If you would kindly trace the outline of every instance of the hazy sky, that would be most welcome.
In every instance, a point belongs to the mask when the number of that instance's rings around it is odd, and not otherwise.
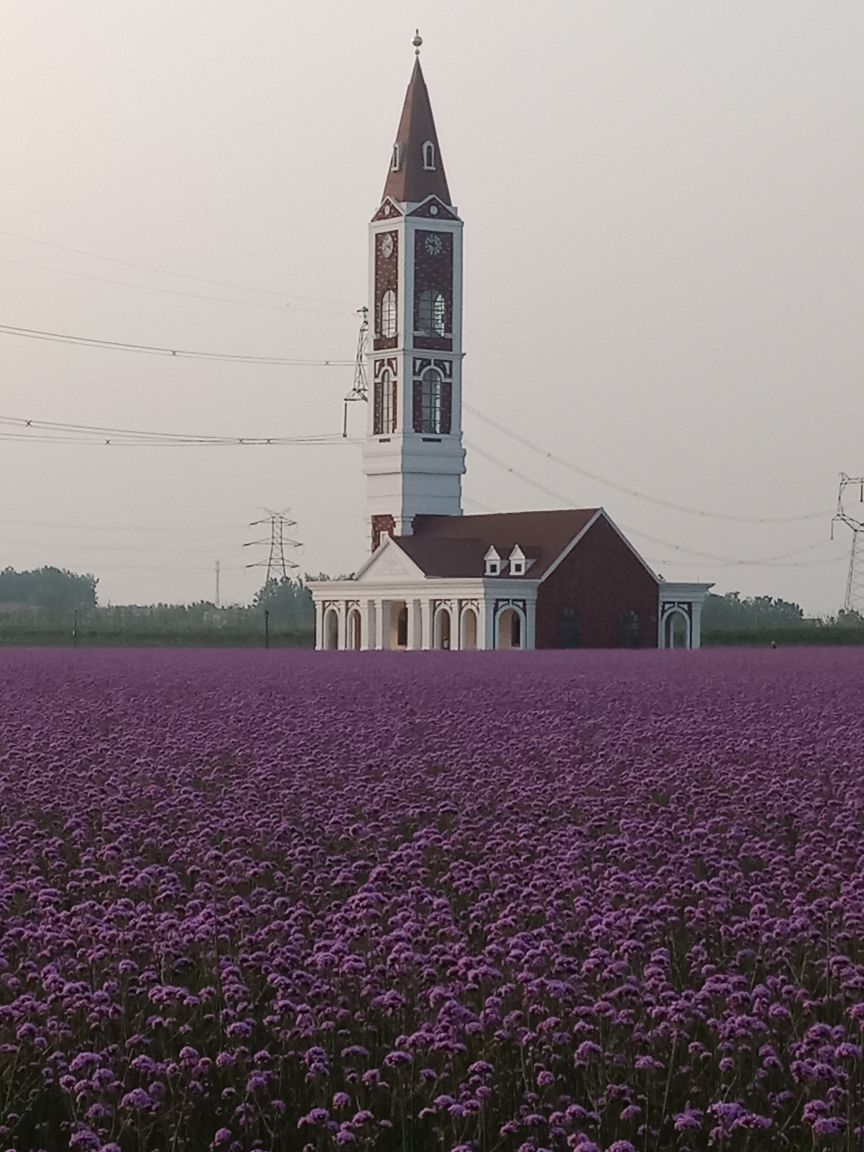
[[[0,41],[0,325],[140,344],[264,357],[351,360],[366,287],[367,224],[380,198],[413,55],[410,42],[416,24],[450,189],[465,221],[465,511],[602,505],[666,578],[714,580],[719,591],[780,594],[812,612],[837,611],[844,592],[848,540],[827,541],[840,471],[864,474],[864,214],[864,7],[859,0],[698,0],[522,2],[287,0],[5,0]],[[262,506],[292,509],[302,571],[349,571],[363,562],[367,539],[359,448],[353,445],[177,448],[0,442],[0,566],[64,565],[98,574],[102,603],[212,598],[214,561],[221,559],[223,600],[247,600],[263,573],[244,568]],[[351,367],[267,365],[166,358],[0,334],[0,417],[232,437],[339,434]],[[618,491],[607,482],[662,500],[736,517],[812,517],[765,524],[690,515]],[[480,413],[597,478],[564,467],[484,421]],[[353,406],[352,433],[365,431],[365,413]]]

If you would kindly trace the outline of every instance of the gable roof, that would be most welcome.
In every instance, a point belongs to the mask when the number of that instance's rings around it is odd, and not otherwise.
[[[412,535],[395,537],[399,546],[427,576],[449,578],[483,577],[485,570],[485,556],[491,545],[495,547],[506,564],[500,579],[507,579],[506,560],[517,543],[531,563],[522,579],[541,580],[568,546],[586,529],[602,510],[591,508],[462,516],[415,516]]]
[[[427,89],[418,57],[415,57],[415,64],[406,94],[395,142],[400,148],[401,161],[398,170],[388,172],[382,200],[388,197],[399,203],[422,201],[431,195],[437,196],[444,204],[450,206],[451,201]],[[423,144],[428,141],[434,145],[434,169],[423,168]]]

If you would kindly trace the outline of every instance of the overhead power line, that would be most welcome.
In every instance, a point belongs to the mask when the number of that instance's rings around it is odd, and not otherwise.
[[[759,516],[749,516],[705,510],[652,496],[581,467],[573,462],[550,451],[472,406],[465,404],[465,408],[484,422],[547,459],[591,480],[645,502],[703,518],[718,519],[742,523],[790,523],[824,518],[828,513],[823,511],[801,515],[777,517]]]
[[[301,312],[336,316],[345,313],[349,309],[315,309],[294,305],[285,299],[281,304],[259,301],[232,299],[198,292],[194,292],[104,277],[71,270],[48,267],[31,262],[0,256],[0,261],[17,266],[29,268],[58,275],[118,286],[193,299],[211,301],[216,303],[281,311],[290,308],[292,312]]]
[[[30,237],[0,229],[0,235],[17,240],[114,264],[204,284],[276,297],[302,300],[310,302],[336,304],[353,310],[354,306],[348,302],[298,294],[280,290],[268,289],[203,277],[104,255],[73,247]]]
[[[115,341],[0,324],[0,333],[33,339],[143,354],[218,361],[286,366],[319,367],[353,367],[354,359],[310,359],[214,352],[137,344],[130,342]]]
[[[358,441],[333,434],[261,437],[257,436],[229,436],[197,435],[169,432],[148,431],[106,426],[75,424],[0,416],[0,428],[15,428],[12,432],[0,431],[0,440],[13,440],[29,442],[79,444],[110,446],[259,446],[353,444]]]
[[[654,544],[688,556],[695,556],[722,566],[734,567],[741,566],[806,566],[801,562],[782,563],[785,557],[789,557],[818,548],[829,541],[821,541],[801,549],[769,557],[753,558],[733,558],[682,546],[650,535],[641,530],[619,522],[619,526],[631,535],[640,537]],[[467,446],[472,453],[488,460],[517,478],[565,505],[572,505],[572,497],[563,495],[530,476],[516,469],[506,462],[471,443]],[[815,564],[833,562],[829,559],[809,562]]]

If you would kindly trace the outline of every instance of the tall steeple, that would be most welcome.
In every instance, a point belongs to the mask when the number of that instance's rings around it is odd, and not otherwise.
[[[447,206],[451,201],[427,89],[418,54],[407,90],[382,198],[390,197],[397,202],[420,202],[430,195],[436,195]]]
[[[376,549],[383,533],[409,536],[416,515],[461,516],[461,478],[465,471],[461,424],[462,308],[462,223],[451,201],[424,76],[417,58],[407,91],[381,204],[370,223],[369,270],[371,335],[369,424],[363,454],[372,547]],[[413,43],[417,53],[422,42],[417,34]]]

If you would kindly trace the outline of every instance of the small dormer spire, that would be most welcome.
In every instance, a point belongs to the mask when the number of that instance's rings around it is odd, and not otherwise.
[[[501,557],[496,548],[492,545],[487,551],[484,557],[485,565],[485,576],[499,576],[501,573]]]
[[[509,572],[511,576],[523,576],[526,571],[526,558],[525,554],[519,545],[515,544],[509,556]]]

